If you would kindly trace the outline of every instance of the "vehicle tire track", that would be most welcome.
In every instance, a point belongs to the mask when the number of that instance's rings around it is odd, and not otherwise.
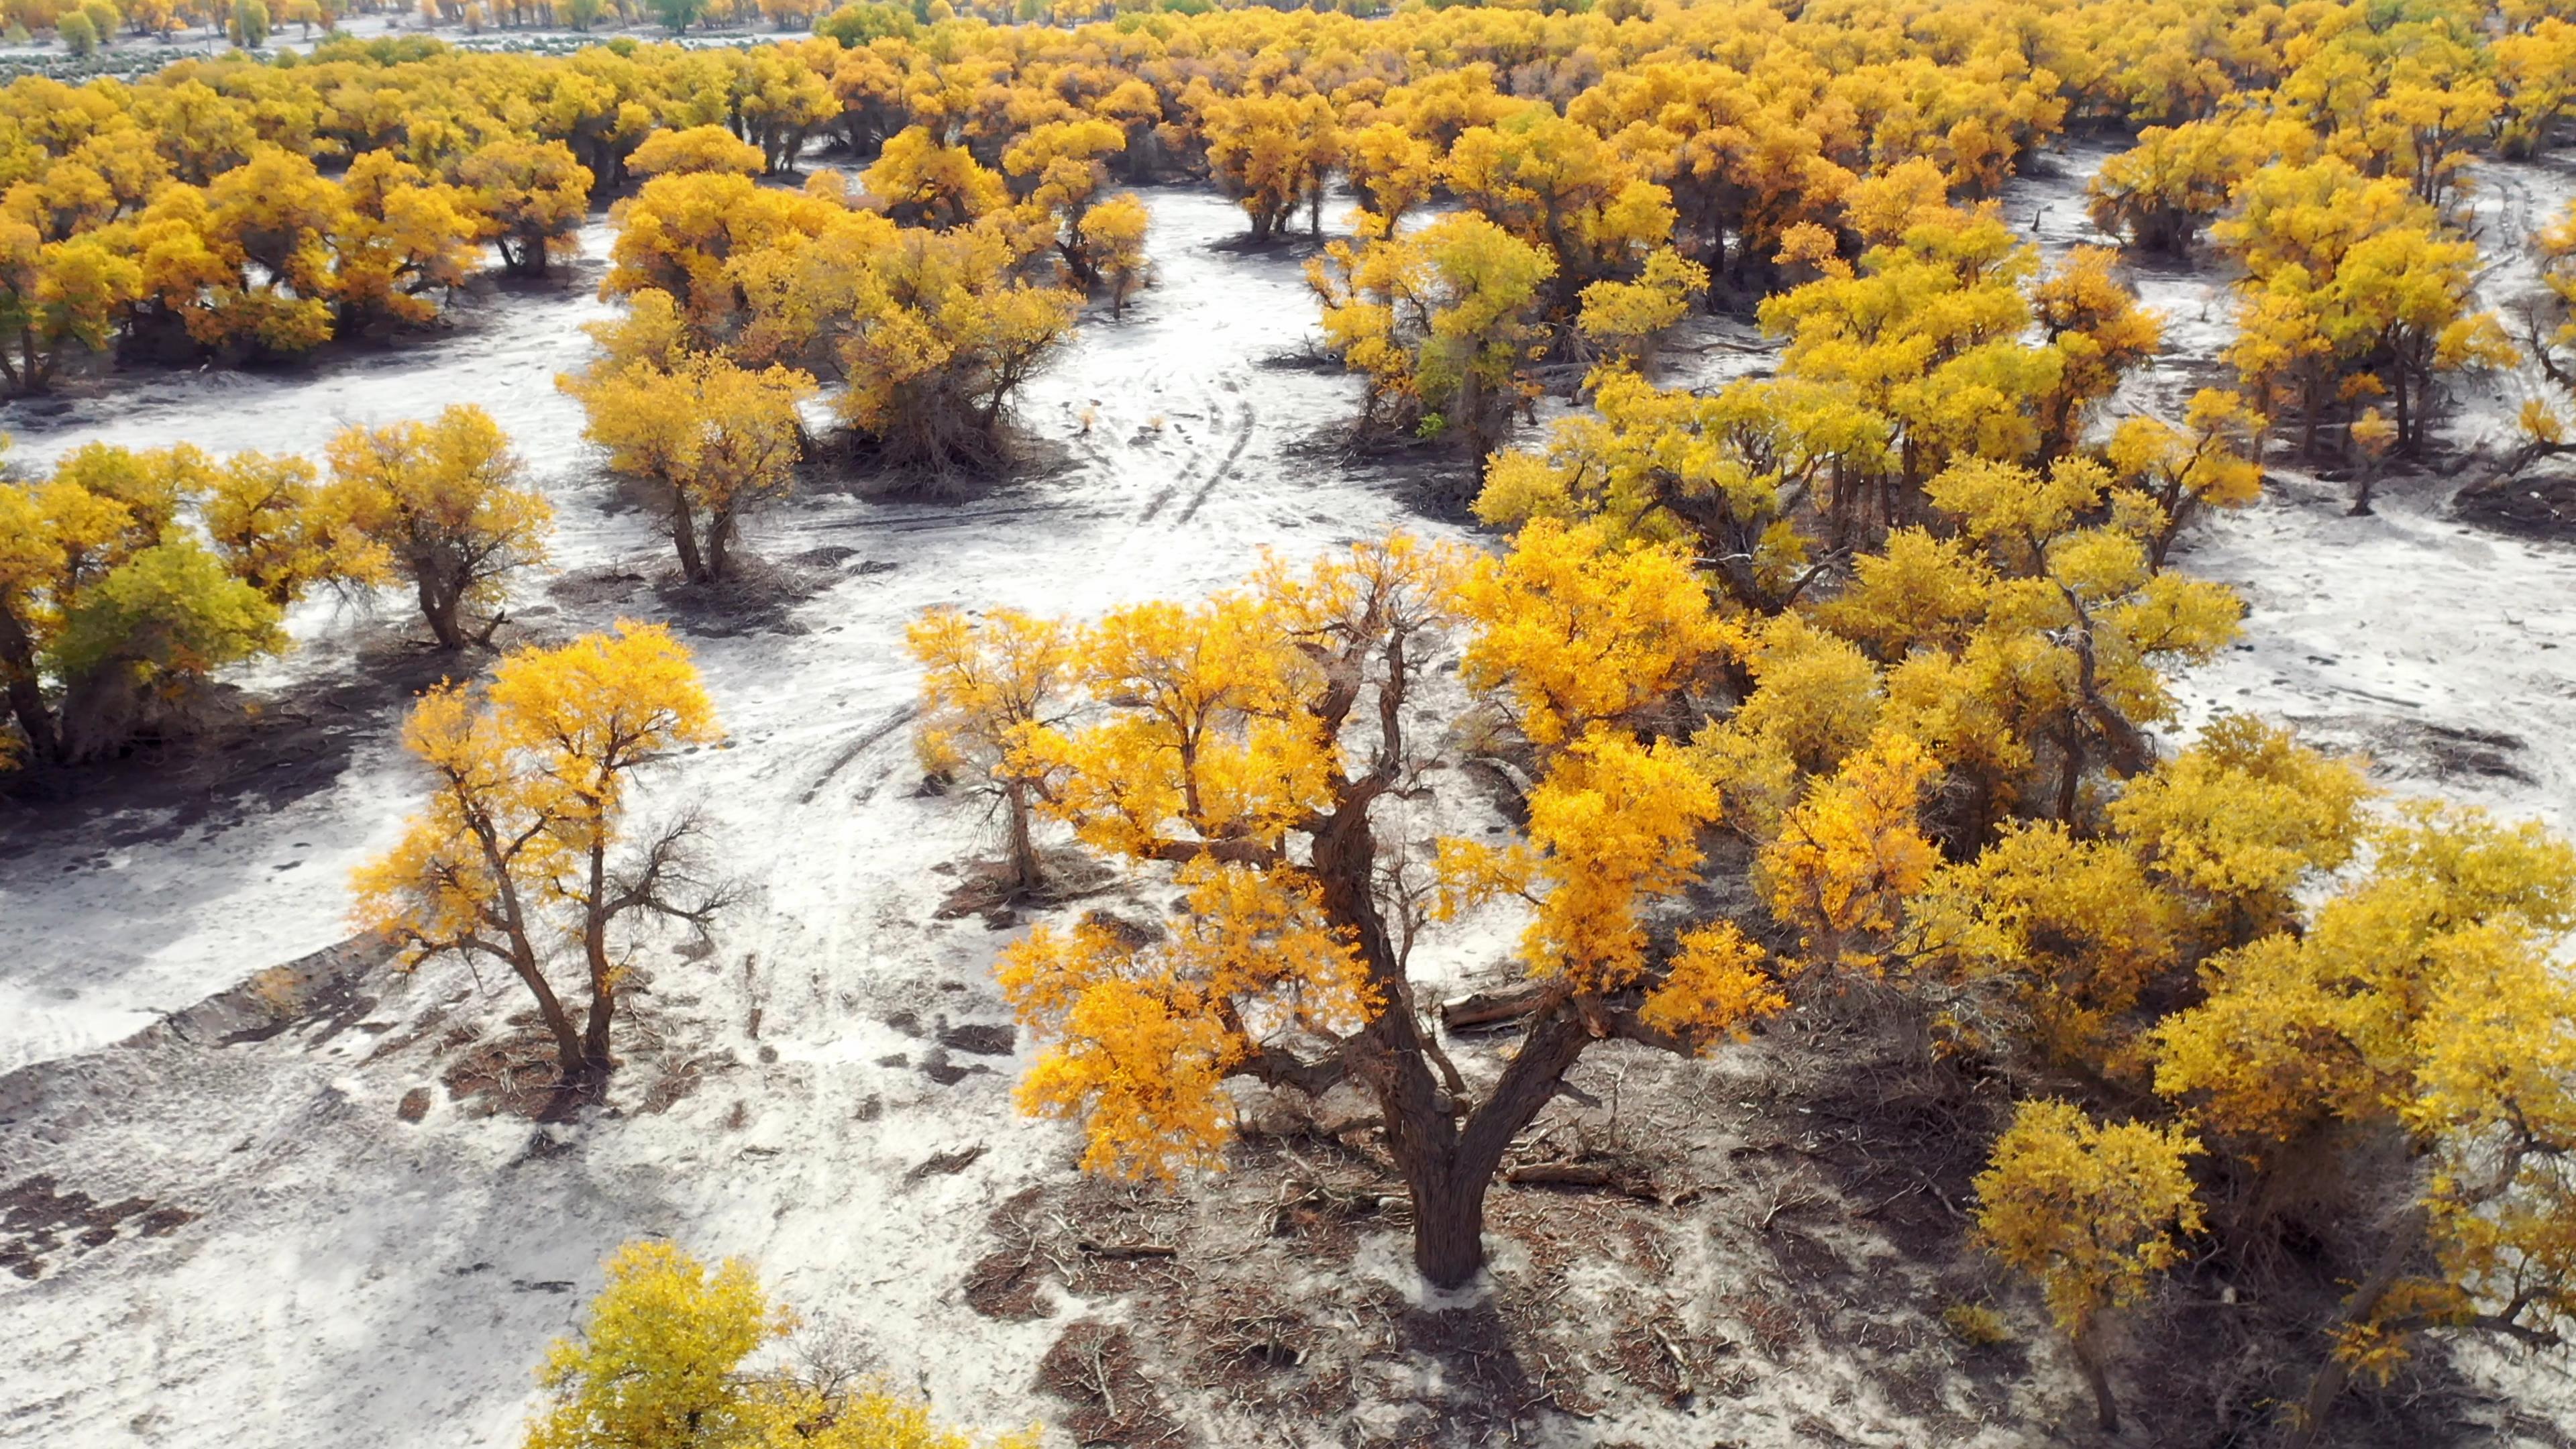
[[[1236,436],[1231,446],[1193,493],[1189,501],[1175,519],[1175,525],[1188,523],[1206,502],[1214,489],[1230,475],[1246,449],[1256,429],[1258,418],[1257,411],[1249,401],[1242,402]]]
[[[811,805],[822,790],[844,769],[859,756],[915,717],[918,707],[907,704],[894,708],[887,717],[837,753],[799,798],[799,805]]]

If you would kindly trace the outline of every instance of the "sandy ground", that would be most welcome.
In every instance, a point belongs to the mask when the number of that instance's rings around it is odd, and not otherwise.
[[[197,820],[148,809],[83,824],[77,848],[23,829],[0,855],[0,1072],[0,1155],[0,1190],[44,1179],[0,1207],[0,1249],[36,1272],[1,1280],[0,1443],[482,1446],[512,1441],[544,1340],[571,1325],[607,1248],[644,1231],[756,1257],[786,1298],[871,1336],[889,1372],[966,1421],[1005,1426],[1056,1412],[1028,1372],[1080,1303],[1027,1323],[998,1323],[968,1310],[957,1291],[992,1206],[1026,1185],[1067,1180],[1070,1134],[1012,1113],[1015,1060],[961,1027],[1005,1022],[982,922],[933,920],[953,863],[989,841],[956,803],[920,798],[901,721],[915,682],[896,647],[903,623],[929,603],[1004,604],[1085,616],[1120,601],[1221,587],[1269,546],[1300,554],[1399,525],[1432,532],[1388,487],[1309,447],[1355,406],[1348,379],[1267,361],[1302,346],[1314,313],[1292,257],[1225,250],[1240,218],[1210,195],[1153,195],[1159,284],[1117,324],[1100,315],[1026,396],[1022,417],[1063,466],[958,509],[808,494],[753,526],[751,550],[817,574],[818,591],[757,631],[696,629],[692,642],[731,735],[656,784],[656,809],[701,801],[750,897],[709,957],[657,956],[612,1110],[575,1128],[472,1113],[433,1083],[504,1035],[516,988],[447,966],[298,999],[299,1026],[261,1035],[254,1006],[130,1034],[343,938],[348,868],[390,841],[416,783],[383,734],[359,735],[335,778],[279,808]],[[2335,486],[2281,473],[2262,503],[2193,540],[2189,565],[2246,590],[2247,644],[2187,682],[2194,708],[2251,708],[2372,751],[2390,779],[2576,825],[2576,742],[2560,727],[2576,689],[2576,551],[2484,535],[2444,518],[2445,485],[2393,485],[2377,518],[2346,519]],[[493,298],[438,343],[297,375],[152,377],[63,415],[10,417],[20,461],[38,464],[88,439],[316,452],[334,429],[477,401],[505,425],[560,507],[559,577],[532,585],[516,614],[539,633],[570,632],[655,603],[663,549],[599,475],[551,378],[587,356],[578,324],[606,310],[583,287]],[[1810,1443],[1778,1404],[1555,1430],[1567,1442]],[[315,606],[293,621],[303,648],[250,683],[293,689],[393,652],[384,623]],[[2088,240],[2079,189],[2105,149],[2083,146],[2007,194],[2006,211],[2051,251]],[[2225,342],[2223,283],[2180,271],[2139,275],[2174,347],[2204,358]],[[1834,1422],[1859,1443],[1928,1443],[1920,1420],[1847,1397]],[[1499,957],[1499,922],[1444,936],[1426,964],[1437,979]],[[1682,372],[1758,366],[1737,330],[1693,335]],[[2496,207],[2567,194],[2559,172],[2494,167]],[[2159,366],[2121,405],[2174,405],[2209,369]],[[2491,427],[2521,379],[2495,379],[2468,401],[2453,434]],[[1941,1442],[2025,1443],[1991,1426]],[[421,1121],[397,1110],[424,1087]]]

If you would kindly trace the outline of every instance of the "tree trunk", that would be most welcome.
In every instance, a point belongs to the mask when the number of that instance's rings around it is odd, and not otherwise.
[[[670,523],[672,535],[682,564],[684,576],[690,583],[705,583],[711,581],[701,557],[692,509],[685,497],[675,488],[673,492],[672,511]]]
[[[2428,1213],[2419,1205],[2401,1215],[2371,1273],[2346,1300],[2338,1327],[2347,1329],[2367,1322],[2402,1274],[2404,1264],[2420,1244],[2428,1222]],[[2313,1378],[2299,1410],[2299,1419],[2286,1443],[2288,1449],[2311,1449],[2319,1443],[2325,1417],[2350,1380],[2350,1366],[2341,1355],[2332,1352]]]
[[[514,970],[531,991],[537,1002],[541,1018],[555,1040],[559,1070],[564,1080],[575,1080],[583,1073],[585,1059],[582,1038],[575,1030],[570,1016],[536,962],[532,951],[524,941],[516,941],[511,962]]]
[[[2061,748],[2064,756],[2055,813],[2058,820],[2072,826],[2080,799],[2080,789],[2085,762],[2082,732],[2070,721],[2061,740]]]
[[[1431,1284],[1452,1290],[1469,1282],[1483,1267],[1483,1203],[1490,1177],[1469,1183],[1446,1174],[1437,1184],[1413,1186],[1411,1197],[1414,1216],[1414,1255],[1417,1268]]]
[[[609,1039],[615,1004],[617,972],[606,951],[608,916],[604,832],[596,831],[589,853],[587,892],[584,903],[583,948],[590,981],[591,996],[582,1038],[582,1064],[586,1074],[604,1078],[613,1068]]]
[[[34,755],[49,762],[60,760],[60,740],[51,711],[47,708],[36,668],[33,643],[21,621],[11,609],[0,604],[0,668],[6,668],[8,702]]]
[[[705,533],[706,582],[717,582],[727,576],[731,544],[735,536],[736,514],[728,507],[711,514]]]
[[[452,653],[463,650],[467,641],[458,621],[462,587],[452,587],[435,572],[424,570],[417,578],[417,595],[424,617],[441,648]]]
[[[1023,893],[1033,891],[1042,884],[1041,865],[1033,843],[1030,818],[1031,812],[1027,782],[1014,779],[1005,784],[1004,792],[1009,834],[1009,867],[1014,888]]]
[[[2120,1426],[2116,1404],[2105,1368],[2101,1362],[2095,1345],[2080,1337],[2072,1342],[2073,1351],[2094,1399],[2097,1428],[2106,1433],[2116,1433]]]

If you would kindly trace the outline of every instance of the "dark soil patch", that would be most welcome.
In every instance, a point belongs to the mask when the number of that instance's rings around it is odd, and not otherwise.
[[[2576,540],[2576,465],[2545,464],[2517,476],[2499,476],[2466,486],[2454,497],[2453,512],[2461,519],[2502,532],[2551,541]]]
[[[1197,1443],[1174,1421],[1169,1407],[1144,1370],[1128,1329],[1086,1319],[1071,1325],[1040,1362],[1039,1384],[1073,1407],[1062,1423],[1078,1445],[1155,1446]]]
[[[77,767],[31,767],[0,773],[0,851],[61,855],[67,862],[93,855],[99,847],[168,842],[193,830],[221,831],[279,810],[333,787],[360,746],[394,730],[412,698],[450,675],[471,673],[488,655],[453,656],[405,642],[362,652],[349,670],[256,700],[244,697],[209,715],[207,728],[192,736],[140,743],[124,757]]]
[[[969,1270],[963,1292],[969,1307],[985,1317],[1007,1322],[1031,1321],[1046,1316],[1043,1290],[1048,1276],[1038,1248],[1045,1189],[1030,1186],[1005,1201],[988,1214],[986,1229],[1000,1244]]]
[[[23,1279],[35,1280],[47,1270],[49,1257],[71,1247],[80,1254],[93,1251],[128,1233],[140,1237],[165,1237],[198,1216],[195,1212],[136,1195],[102,1203],[83,1190],[64,1190],[53,1176],[39,1174],[0,1191],[0,1267]]]
[[[967,1024],[943,1030],[937,1038],[941,1046],[971,1055],[1009,1056],[1016,1050],[1016,1029],[1008,1024]]]
[[[506,1115],[542,1122],[570,1121],[594,1094],[582,1084],[563,1081],[553,1039],[528,1012],[512,1018],[508,1034],[478,1042],[451,1063],[441,1077],[451,1097],[471,1117]]]
[[[918,1183],[932,1176],[955,1175],[983,1157],[988,1149],[985,1144],[976,1143],[963,1148],[936,1153],[907,1171],[904,1178],[906,1183]]]
[[[991,1073],[991,1069],[981,1065],[957,1065],[950,1060],[945,1048],[934,1048],[923,1060],[920,1069],[923,1074],[941,1086],[954,1086],[970,1075]]]
[[[1116,874],[1091,853],[1072,849],[1041,851],[1041,885],[1025,890],[1011,880],[1006,861],[976,861],[966,868],[958,885],[951,889],[933,916],[945,920],[980,915],[992,918],[1011,914],[1014,907],[1026,905],[1043,909],[1064,905],[1094,894],[1116,883]]]

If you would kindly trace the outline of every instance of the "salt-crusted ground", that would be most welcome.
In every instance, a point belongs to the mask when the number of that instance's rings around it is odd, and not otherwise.
[[[0,820],[0,1072],[0,1295],[0,1443],[482,1446],[512,1441],[544,1340],[570,1326],[606,1249],[641,1232],[755,1257],[786,1299],[868,1336],[890,1375],[985,1425],[1064,1417],[1035,1368],[1076,1317],[1179,1332],[1139,1301],[1049,1287],[1034,1318],[976,1312],[964,1285],[992,1251],[996,1213],[1029,1187],[1074,1202],[1066,1130],[1017,1118],[986,924],[934,919],[959,861],[990,843],[965,806],[917,795],[903,720],[914,682],[896,647],[903,623],[929,603],[1002,604],[1082,616],[1125,600],[1219,588],[1269,546],[1299,554],[1420,520],[1394,489],[1314,446],[1355,404],[1347,379],[1289,364],[1314,316],[1292,257],[1227,250],[1238,215],[1204,193],[1154,194],[1159,284],[1119,323],[1098,316],[1025,398],[1022,417],[1061,466],[960,508],[811,493],[754,526],[750,548],[814,588],[747,628],[694,608],[682,618],[731,737],[670,770],[652,805],[703,804],[728,867],[753,888],[708,957],[656,946],[609,1110],[569,1124],[481,1114],[470,1088],[508,1073],[517,988],[443,965],[404,980],[314,955],[345,937],[346,871],[393,838],[414,783],[390,740],[395,712],[343,722],[289,789],[220,776],[198,802]],[[2195,538],[2189,566],[2240,585],[2251,603],[2246,645],[2187,682],[2194,709],[2251,708],[2373,752],[2389,779],[2576,826],[2575,678],[2576,553],[2450,522],[2446,480],[2390,483],[2375,518],[2345,518],[2338,486],[2279,472],[2262,503]],[[1653,1065],[1701,1113],[1709,1195],[1661,1211],[1682,1248],[1551,1267],[1545,1232],[1511,1229],[1494,1303],[1551,1278],[1607,1320],[1640,1295],[1674,1295],[1672,1358],[1697,1363],[1703,1393],[1686,1409],[1621,1401],[1607,1420],[1505,1419],[1545,1443],[1777,1444],[2035,1443],[2077,1390],[2043,1334],[2008,1374],[1974,1367],[1927,1326],[1958,1286],[1862,1231],[1810,1226],[1811,1253],[1865,1265],[1849,1290],[1804,1288],[1771,1220],[1818,1186],[1762,1164],[1825,1128],[1764,1128],[1740,1059],[1704,1075]],[[587,356],[578,323],[606,314],[587,287],[493,297],[441,342],[297,375],[150,377],[60,415],[11,417],[18,461],[38,465],[87,440],[317,452],[333,430],[477,401],[507,427],[559,506],[558,576],[531,587],[513,613],[538,638],[669,611],[654,589],[664,551],[596,471],[552,378]],[[298,655],[243,682],[324,717],[333,680],[408,678],[393,606],[382,620],[307,608]],[[2137,275],[2179,352],[2120,401],[2169,407],[2218,375],[2228,313],[2221,277],[2175,269]],[[1331,1282],[1298,1289],[1350,1316],[1421,1314],[1394,1228],[1360,1223]],[[2085,144],[2005,196],[2007,214],[2052,252],[2087,240],[2080,179],[2108,148]],[[2490,167],[2499,235],[2572,189],[2555,169]],[[1482,921],[1428,949],[1428,975],[1461,979],[1502,957],[1507,922]],[[1715,378],[1761,364],[1741,328],[1702,327],[1674,371]],[[2482,383],[2449,431],[2461,445],[2510,416],[2523,377]],[[1393,1409],[1378,1429],[1268,1420],[1292,1444],[1404,1432]],[[1874,1384],[1855,1351],[1906,1362],[1906,1394]],[[1386,1398],[1421,1405],[1457,1387],[1387,1381]],[[1615,1055],[1585,1069],[1596,1096],[1631,1067]],[[1777,1261],[1734,1256],[1755,1216]],[[2529,268],[2499,259],[2490,290],[2528,286]],[[1234,1221],[1215,1208],[1185,1230],[1209,1241]]]

